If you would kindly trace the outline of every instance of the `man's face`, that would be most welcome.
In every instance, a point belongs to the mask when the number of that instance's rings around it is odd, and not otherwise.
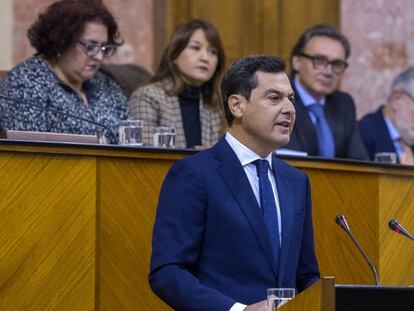
[[[274,150],[288,143],[295,120],[295,110],[292,103],[293,99],[293,91],[288,77],[284,72],[278,73],[268,73],[260,71],[256,73],[258,80],[258,86],[252,90],[249,100],[240,95],[236,95],[240,100],[239,110],[235,122],[240,125],[241,141],[247,146],[261,156],[265,156]]]
[[[346,61],[345,56],[345,51],[342,45],[339,41],[323,36],[317,36],[310,39],[310,40],[305,47],[303,53],[307,56],[294,56],[292,60],[293,67],[296,72],[296,77],[309,93],[318,100],[333,92],[337,87],[342,77],[343,73],[335,72],[333,65],[328,63],[324,66],[319,64],[321,59],[325,58],[329,62],[341,63]]]
[[[414,146],[414,98],[407,94],[402,94],[398,101],[394,105],[394,117],[395,125],[399,132],[403,141],[409,145]]]

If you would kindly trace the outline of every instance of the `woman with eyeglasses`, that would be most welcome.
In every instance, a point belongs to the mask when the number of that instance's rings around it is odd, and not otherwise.
[[[176,131],[176,148],[200,148],[210,146],[218,140],[223,130],[223,113],[218,97],[218,86],[224,66],[225,58],[224,52],[218,32],[210,23],[199,20],[190,20],[177,28],[164,52],[159,66],[155,74],[147,85],[136,90],[129,99],[129,106],[131,114],[134,118],[143,120],[144,124],[143,133],[143,140],[145,145],[152,145],[155,128],[161,126],[175,127]]]
[[[61,0],[51,4],[30,28],[27,34],[30,42],[36,51],[35,56],[19,64],[9,72],[0,85],[0,124],[3,129],[80,134],[91,134],[104,133],[108,141],[112,142],[116,140],[113,133],[120,120],[127,118],[127,101],[119,86],[112,80],[98,71],[103,61],[113,55],[117,48],[121,43],[118,27],[112,15],[100,1],[86,0]]]

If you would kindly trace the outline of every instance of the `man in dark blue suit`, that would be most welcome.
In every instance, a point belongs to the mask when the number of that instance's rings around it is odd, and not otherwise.
[[[225,136],[214,147],[174,163],[163,184],[159,199],[153,237],[153,246],[149,279],[152,290],[163,300],[175,310],[208,311],[260,310],[267,311],[266,290],[273,287],[289,287],[302,291],[319,279],[318,264],[315,256],[311,209],[311,196],[308,176],[273,156],[271,152],[288,142],[295,120],[295,111],[293,105],[293,91],[285,71],[285,64],[280,58],[265,56],[251,56],[236,61],[225,75],[221,86],[224,108],[229,128]]]
[[[367,115],[360,121],[359,125],[362,138],[371,159],[374,160],[375,153],[384,152],[393,152],[397,154],[399,163],[409,165],[414,165],[414,159],[413,155],[414,147],[414,74],[414,68],[410,67],[399,74],[394,80],[391,87],[391,92],[387,104],[381,107],[375,112]]]
[[[350,54],[350,44],[346,37],[337,30],[333,25],[322,25],[312,26],[303,33],[294,47],[291,55],[292,83],[295,94],[295,108],[297,116],[297,121],[289,143],[285,148],[294,150],[303,151],[312,156],[346,158],[368,160],[368,156],[360,136],[356,119],[355,106],[352,98],[349,94],[336,90],[348,65],[347,60]]]

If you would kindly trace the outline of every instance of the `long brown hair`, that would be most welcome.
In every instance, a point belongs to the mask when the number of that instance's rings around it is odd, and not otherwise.
[[[159,67],[149,82],[160,82],[165,80],[169,80],[173,83],[169,85],[164,84],[163,87],[169,92],[176,95],[182,91],[185,85],[184,79],[183,75],[174,62],[186,47],[191,37],[196,30],[202,29],[210,45],[217,50],[218,61],[216,69],[211,79],[203,85],[203,98],[206,103],[219,104],[218,96],[219,92],[219,84],[224,69],[225,59],[225,55],[219,34],[213,25],[205,21],[193,19],[177,27],[171,39],[163,53]]]

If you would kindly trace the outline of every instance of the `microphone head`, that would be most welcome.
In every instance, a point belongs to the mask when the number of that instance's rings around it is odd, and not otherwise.
[[[389,221],[388,225],[391,230],[395,232],[403,235],[408,238],[412,240],[414,240],[414,237],[401,225],[394,219]]]
[[[389,221],[388,224],[389,228],[393,231],[397,231],[395,232],[399,231],[399,223],[395,220],[393,219]]]
[[[344,215],[340,214],[342,215],[337,215],[335,218],[335,222],[344,230],[347,232],[351,231],[350,230],[350,229],[348,225]]]

